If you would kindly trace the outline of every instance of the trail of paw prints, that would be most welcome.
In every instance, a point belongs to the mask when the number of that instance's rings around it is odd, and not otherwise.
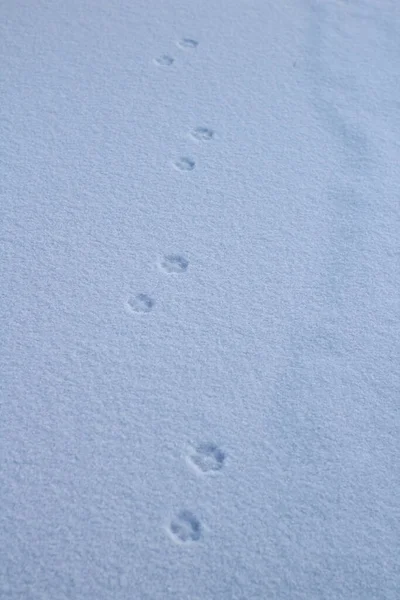
[[[187,456],[187,463],[199,474],[210,474],[218,472],[222,470],[225,464],[226,458],[226,453],[216,444],[212,442],[201,442],[190,450]]]
[[[176,514],[171,520],[168,527],[168,532],[171,538],[175,543],[182,544],[186,544],[199,541],[202,535],[202,525],[200,521],[193,512],[183,509]]]
[[[189,137],[193,140],[199,142],[208,142],[214,139],[215,134],[214,130],[208,127],[203,126],[199,126],[192,129],[189,133]],[[190,156],[180,156],[172,163],[175,169],[181,172],[186,172],[194,170],[196,166],[195,160]]]
[[[141,314],[150,313],[153,309],[155,305],[155,300],[150,296],[144,293],[140,293],[135,295],[129,296],[126,302],[126,307],[129,312],[135,314]]]
[[[177,47],[182,50],[193,50],[197,48],[200,42],[192,38],[185,37],[176,42]],[[169,67],[173,65],[175,61],[174,57],[169,54],[161,54],[161,55],[153,59],[155,64],[160,67]]]
[[[225,464],[226,454],[217,444],[208,441],[204,441],[195,446],[191,447],[187,456],[187,461],[192,468],[199,474],[203,475],[216,473],[222,470]],[[184,509],[177,513],[171,520],[167,529],[172,540],[179,544],[185,544],[199,541],[202,536],[204,527],[198,517],[191,511]]]
[[[155,306],[156,302],[153,296],[143,292],[141,293],[133,294],[128,297],[125,302],[125,307],[128,313],[133,314],[144,314],[152,312]],[[179,274],[184,273],[188,270],[189,262],[183,255],[177,254],[165,254],[159,262],[159,266],[162,271],[167,274]]]

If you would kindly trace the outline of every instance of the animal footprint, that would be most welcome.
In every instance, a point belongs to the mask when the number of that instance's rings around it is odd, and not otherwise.
[[[214,136],[214,132],[212,129],[205,127],[198,127],[191,131],[190,135],[195,139],[199,141],[207,141],[211,140]]]
[[[187,271],[189,264],[188,260],[183,257],[184,256],[172,254],[170,255],[166,255],[161,262],[160,267],[167,273],[181,273]]]
[[[175,161],[174,164],[175,168],[180,171],[189,171],[193,170],[195,166],[195,161],[190,158],[186,157],[182,157]]]
[[[201,523],[191,511],[185,510],[181,510],[171,521],[169,527],[169,532],[173,540],[178,543],[188,543],[197,541],[200,539],[202,531]]]
[[[220,449],[216,444],[208,442],[203,442],[196,447],[189,453],[188,460],[191,465],[199,472],[205,474],[220,471],[224,465],[226,457],[225,452]]]
[[[170,66],[174,63],[174,59],[169,55],[164,54],[154,59],[154,62],[159,66]]]
[[[127,307],[130,312],[139,313],[148,313],[153,309],[155,302],[151,297],[143,293],[141,293],[135,296],[131,296],[127,301]]]
[[[185,50],[190,49],[195,49],[198,45],[198,41],[195,40],[190,38],[183,38],[177,42],[178,47]]]

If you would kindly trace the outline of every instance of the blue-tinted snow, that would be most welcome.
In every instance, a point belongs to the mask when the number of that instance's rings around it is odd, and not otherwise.
[[[400,591],[400,415],[399,91],[400,13],[397,0],[67,0],[6,0],[0,7],[2,95],[0,109],[2,286],[0,550],[0,597],[5,600],[268,600],[398,600]]]

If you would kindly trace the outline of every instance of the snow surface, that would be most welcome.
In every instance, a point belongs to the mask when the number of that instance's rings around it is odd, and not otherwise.
[[[2,280],[0,551],[0,599],[17,600],[398,600],[400,596],[400,299],[399,198],[400,174],[400,2],[392,0],[3,0],[0,7]]]

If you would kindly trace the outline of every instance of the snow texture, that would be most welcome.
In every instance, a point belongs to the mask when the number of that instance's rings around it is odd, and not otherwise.
[[[400,89],[400,3],[395,0],[3,0],[0,9],[1,98],[0,107],[1,267],[0,600],[398,600],[400,596],[400,226]]]

